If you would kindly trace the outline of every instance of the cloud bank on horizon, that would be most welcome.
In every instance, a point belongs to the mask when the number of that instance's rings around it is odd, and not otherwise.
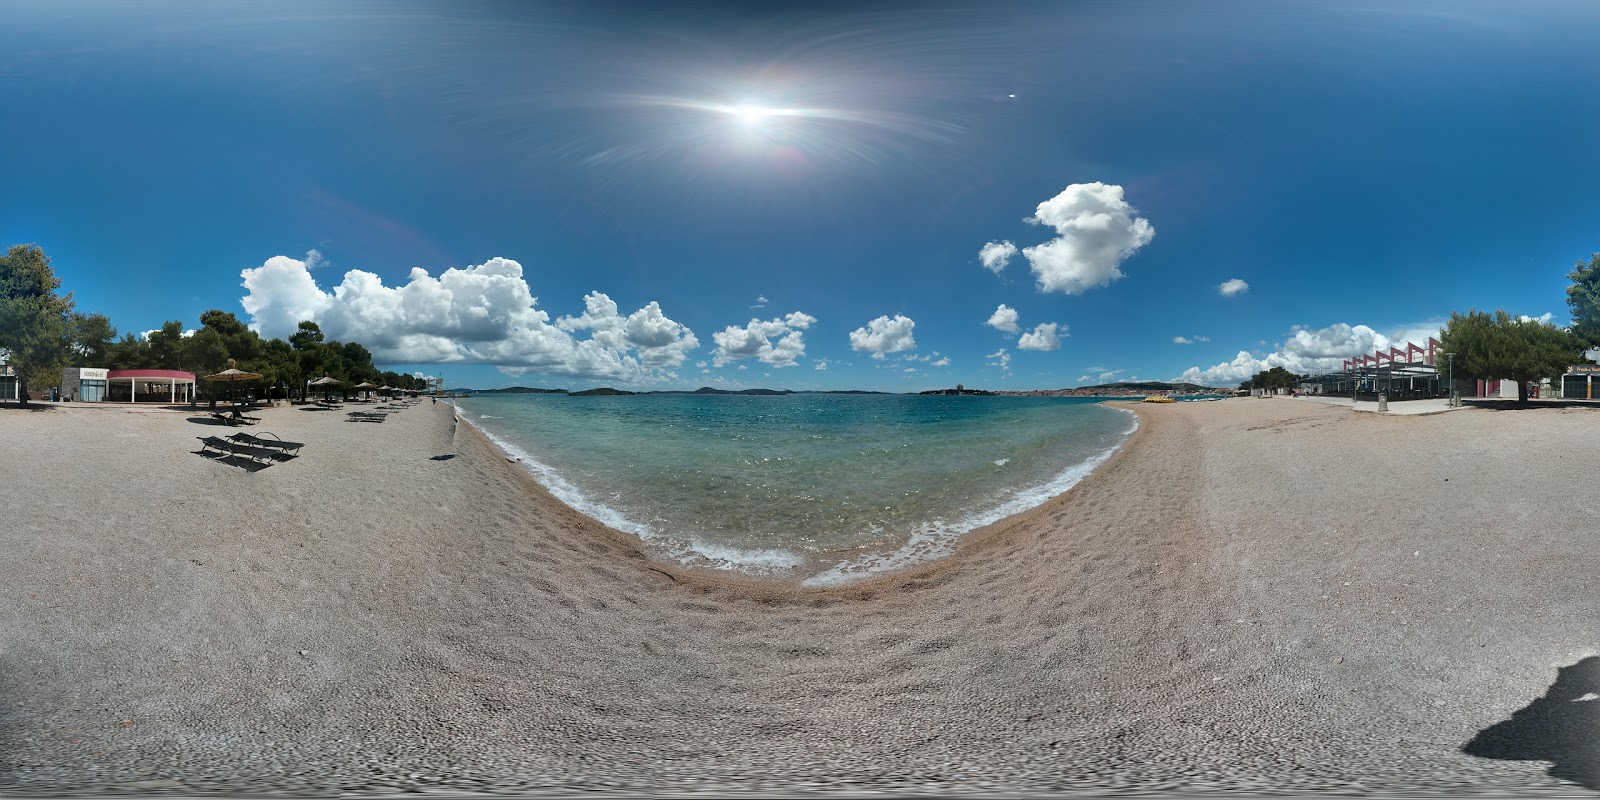
[[[360,341],[371,350],[376,360],[394,363],[488,363],[512,374],[536,373],[643,381],[657,379],[679,367],[700,341],[689,328],[667,317],[655,301],[624,317],[615,302],[599,291],[586,295],[583,314],[554,319],[537,307],[520,262],[498,257],[479,265],[448,269],[436,278],[421,268],[412,268],[406,284],[388,288],[374,273],[350,269],[332,292],[323,291],[309,273],[314,263],[279,255],[240,273],[248,293],[240,300],[254,330],[269,338],[288,338],[302,320],[315,321],[331,339]]]

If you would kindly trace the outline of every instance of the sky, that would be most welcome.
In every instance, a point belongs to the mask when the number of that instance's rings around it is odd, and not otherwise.
[[[274,337],[311,318],[332,338],[365,343],[383,368],[441,376],[452,386],[922,390],[947,387],[1030,389],[1178,378],[1229,386],[1270,365],[1313,373],[1378,347],[1426,339],[1455,311],[1498,308],[1567,325],[1566,273],[1600,247],[1600,2],[1237,2],[847,3],[11,2],[0,4],[1,165],[0,244],[38,243],[83,311],[107,314],[120,331],[136,333],[220,307]]]

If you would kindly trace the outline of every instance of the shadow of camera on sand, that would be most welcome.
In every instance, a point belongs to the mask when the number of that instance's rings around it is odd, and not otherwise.
[[[1512,714],[1511,718],[1482,730],[1461,749],[1466,754],[1485,758],[1505,760],[1539,760],[1552,762],[1549,775],[1600,791],[1600,656],[1591,656],[1558,670],[1557,678],[1544,695]]]

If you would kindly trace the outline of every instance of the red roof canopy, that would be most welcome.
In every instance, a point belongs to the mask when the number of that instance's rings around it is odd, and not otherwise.
[[[186,371],[155,369],[128,369],[124,370],[108,370],[108,379],[174,379],[191,382],[195,381],[195,374]]]

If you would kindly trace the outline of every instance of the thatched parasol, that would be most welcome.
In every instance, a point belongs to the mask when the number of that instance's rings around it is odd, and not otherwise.
[[[216,374],[205,376],[204,380],[215,382],[228,382],[230,386],[230,404],[234,402],[234,386],[238,381],[259,380],[263,378],[263,374],[242,371],[232,367],[234,360],[229,358],[229,368]]]
[[[308,386],[322,386],[324,387],[336,385],[342,385],[343,381],[326,376],[308,382]],[[328,399],[328,390],[325,389],[325,399]]]

